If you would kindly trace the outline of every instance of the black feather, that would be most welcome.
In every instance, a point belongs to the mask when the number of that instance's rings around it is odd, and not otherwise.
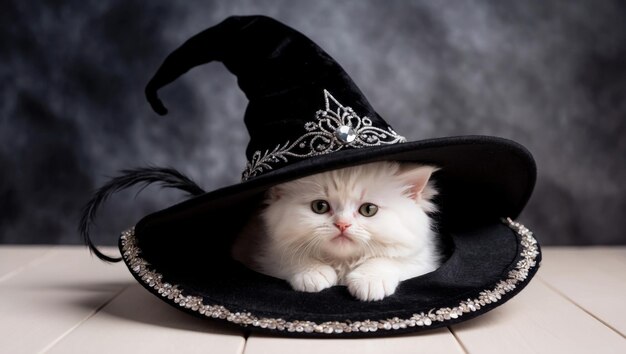
[[[103,261],[112,262],[119,262],[122,258],[116,258],[105,255],[93,244],[89,233],[99,208],[108,198],[112,194],[138,184],[144,186],[138,193],[150,184],[157,183],[162,187],[167,188],[174,188],[182,190],[186,192],[191,196],[197,196],[206,192],[189,178],[173,168],[145,167],[120,171],[121,175],[115,177],[98,189],[92,198],[83,209],[79,227],[80,232],[86,245],[89,247],[90,251]]]

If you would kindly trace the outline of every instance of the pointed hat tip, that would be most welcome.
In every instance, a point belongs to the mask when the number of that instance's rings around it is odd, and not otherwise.
[[[153,110],[158,114],[162,116],[168,114],[168,109],[164,105],[160,98],[158,97],[157,90],[152,87],[154,86],[149,83],[146,88],[145,91],[146,98]]]

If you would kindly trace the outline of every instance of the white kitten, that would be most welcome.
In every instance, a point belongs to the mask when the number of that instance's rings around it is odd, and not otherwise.
[[[426,214],[437,210],[431,199],[438,194],[429,180],[436,167],[390,162],[379,162],[317,174],[275,186],[268,191],[265,201],[267,205],[258,218],[248,225],[233,246],[233,256],[251,268],[265,274],[287,280],[296,291],[317,292],[335,285],[346,285],[351,294],[363,301],[380,300],[394,293],[400,281],[433,271],[439,266],[439,255],[436,249],[431,218]]]

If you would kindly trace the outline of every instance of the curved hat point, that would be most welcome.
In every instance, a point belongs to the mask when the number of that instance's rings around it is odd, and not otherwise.
[[[166,115],[168,113],[168,109],[165,106],[162,101],[158,96],[157,92],[158,88],[154,85],[152,81],[146,86],[145,92],[146,98],[153,110],[158,114],[162,116]]]

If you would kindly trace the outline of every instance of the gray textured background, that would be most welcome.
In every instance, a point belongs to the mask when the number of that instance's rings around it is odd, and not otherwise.
[[[0,16],[0,243],[79,243],[75,229],[79,210],[95,188],[122,168],[148,164],[173,166],[188,174],[208,190],[237,182],[245,164],[244,151],[248,137],[242,122],[246,101],[232,76],[218,63],[195,69],[162,92],[171,114],[164,118],[153,115],[143,97],[143,87],[167,54],[190,36],[232,14],[268,14],[307,34],[341,63],[383,117],[410,140],[466,134],[495,135],[513,139],[528,147],[537,160],[539,171],[537,188],[521,219],[534,229],[542,244],[625,244],[626,210],[626,6],[624,1],[215,1],[54,1],[44,5],[15,0],[3,2]],[[177,202],[182,195],[150,188],[137,199],[132,191],[114,197],[100,215],[96,238],[101,243],[115,243],[119,231],[135,223],[141,216]]]

